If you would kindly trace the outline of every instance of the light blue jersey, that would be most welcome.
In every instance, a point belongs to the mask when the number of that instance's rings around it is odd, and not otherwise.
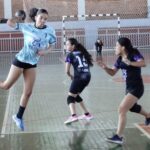
[[[16,58],[20,61],[26,63],[32,64],[33,65],[37,64],[38,61],[40,57],[37,53],[39,50],[43,50],[47,49],[47,48],[49,44],[54,44],[56,42],[56,38],[55,31],[54,29],[48,26],[42,29],[37,28],[33,25],[31,24],[17,23],[16,29],[22,31],[24,36],[24,45],[20,52],[16,55]]]

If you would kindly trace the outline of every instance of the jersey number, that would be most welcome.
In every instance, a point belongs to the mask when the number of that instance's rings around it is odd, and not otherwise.
[[[78,68],[87,67],[88,65],[86,62],[85,58],[83,56],[83,60],[80,60],[82,59],[78,56],[76,56],[77,59],[79,63]]]

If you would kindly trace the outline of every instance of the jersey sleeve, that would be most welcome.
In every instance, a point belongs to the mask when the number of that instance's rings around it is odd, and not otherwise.
[[[26,24],[24,23],[16,23],[16,24],[15,30],[24,31],[22,30],[26,28]]]
[[[120,64],[121,60],[120,56],[116,61],[114,65],[114,66],[116,69],[120,69]]]
[[[49,35],[50,39],[49,37],[49,44],[51,44],[52,45],[56,43],[56,34],[54,29],[50,28]]]
[[[66,58],[65,62],[67,62],[71,64],[72,64],[73,60],[73,57],[71,53],[69,53]]]
[[[140,52],[139,54],[138,54],[133,57],[134,61],[138,61],[145,58],[143,56]]]

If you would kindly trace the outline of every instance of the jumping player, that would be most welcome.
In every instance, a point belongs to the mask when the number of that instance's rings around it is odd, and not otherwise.
[[[67,42],[66,43],[66,49],[71,52],[67,55],[66,60],[66,71],[67,75],[71,78],[72,82],[70,88],[67,99],[67,103],[68,103],[70,109],[71,115],[64,123],[67,124],[78,120],[79,119],[85,119],[89,120],[93,118],[93,117],[89,112],[85,106],[81,97],[80,94],[85,88],[89,83],[91,78],[90,67],[91,66],[93,66],[92,61],[93,61],[91,56],[88,52],[84,47],[84,46],[79,43],[78,42],[77,40],[73,38],[69,38]],[[76,102],[79,103],[85,114],[79,117],[77,116],[76,111],[75,104]],[[72,65],[74,70],[74,74],[73,76],[70,72],[71,64]]]
[[[7,90],[16,82],[19,77],[23,74],[24,82],[24,87],[22,95],[20,101],[20,106],[17,114],[13,115],[13,119],[19,129],[24,130],[23,115],[28,102],[31,95],[35,80],[36,76],[36,69],[39,58],[44,55],[49,53],[51,51],[50,49],[50,45],[56,42],[56,38],[54,29],[52,27],[48,26],[45,24],[48,18],[48,14],[47,10],[43,9],[39,9],[36,14],[35,19],[35,24],[31,25],[31,24],[22,23],[18,23],[16,18],[14,19],[9,19],[7,23],[10,27],[14,28],[17,30],[21,30],[24,35],[24,45],[20,52],[17,54],[12,64],[8,75],[5,81],[0,81],[0,88],[6,90]]]
[[[125,128],[126,122],[126,115],[129,110],[132,112],[140,114],[144,116],[145,118],[145,125],[149,125],[150,123],[150,113],[147,113],[142,107],[142,106],[137,103],[138,101],[138,99],[140,99],[144,92],[144,88],[143,81],[141,75],[141,67],[145,67],[145,62],[143,57],[139,51],[132,46],[131,42],[128,38],[122,37],[121,39],[120,37],[116,44],[116,48],[115,53],[118,57],[114,65],[114,67],[110,68],[106,66],[103,62],[99,62],[100,65],[109,75],[114,76],[118,71],[120,69],[122,70],[123,76],[126,82],[126,92],[125,96],[122,101],[119,107],[119,117],[118,126],[116,134],[111,137],[112,138],[107,138],[107,141],[119,144],[123,144],[123,132]]]

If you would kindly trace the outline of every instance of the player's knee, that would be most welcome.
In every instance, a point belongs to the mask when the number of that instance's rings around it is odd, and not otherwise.
[[[79,103],[83,101],[83,99],[78,95],[77,94],[76,101],[78,103]]]
[[[28,98],[32,95],[32,91],[28,92],[24,95]]]
[[[121,115],[125,115],[127,112],[128,111],[124,106],[120,105],[118,109],[118,113]]]
[[[67,104],[69,105],[71,103],[75,103],[76,99],[75,97],[69,95],[67,98]]]
[[[140,105],[136,104],[130,109],[131,112],[140,113],[142,108]]]

